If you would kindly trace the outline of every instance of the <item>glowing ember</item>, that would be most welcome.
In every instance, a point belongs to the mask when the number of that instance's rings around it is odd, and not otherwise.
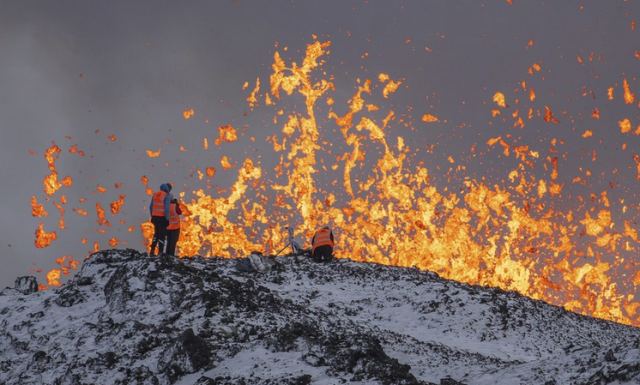
[[[68,149],[69,153],[76,154],[81,157],[83,157],[85,156],[85,152],[81,150],[78,149],[78,145],[76,144],[74,144]]]
[[[140,225],[141,234],[143,239],[145,243],[145,246],[148,250],[151,244],[151,242],[153,235],[154,230],[153,228],[153,224],[150,222],[145,222]]]
[[[256,77],[256,81],[255,86],[246,100],[248,104],[252,109],[257,106],[258,98],[257,100],[257,95],[260,89],[260,79]],[[248,88],[248,83],[246,83],[246,84]]]
[[[632,128],[632,126],[631,121],[627,118],[624,119],[619,121],[618,123],[620,130],[620,132],[624,134],[630,132]]]
[[[122,207],[125,203],[125,201],[126,195],[125,195],[120,194],[118,200],[117,200],[110,203],[110,209],[112,214],[115,215],[119,213]]]
[[[31,199],[32,215],[34,217],[44,217],[48,216],[48,213],[42,204],[39,204],[36,196],[34,194]]]
[[[555,124],[559,123],[559,120],[554,116],[552,111],[550,107],[548,106],[544,106],[545,113],[544,116],[544,121],[546,122],[550,122]]]
[[[88,213],[85,209],[79,208],[73,208],[72,210],[78,215],[84,217],[88,215]]]
[[[55,263],[59,265],[59,269],[53,269],[49,272],[54,277],[56,277],[56,282],[60,277],[60,273],[66,276],[72,271],[78,269],[79,265],[79,261],[74,260],[71,256],[66,255],[56,259]],[[53,285],[50,280],[48,279],[49,285],[55,286],[59,286],[59,282],[57,285]],[[49,278],[49,274],[47,274],[47,279]],[[51,271],[55,271],[57,272],[52,273]]]
[[[624,102],[627,104],[633,104],[635,99],[634,95],[631,91],[629,87],[629,85],[626,79],[624,79],[623,82]]]
[[[234,166],[230,160],[225,154],[221,159],[220,162],[223,168],[226,169],[230,169],[234,167]]]
[[[35,232],[35,239],[34,243],[36,248],[45,248],[49,246],[53,241],[57,239],[57,235],[55,231],[49,232],[44,231],[44,224],[41,222]]]
[[[73,181],[72,177],[68,176],[67,176],[62,179],[61,184],[66,187],[70,187],[73,185]]]
[[[111,226],[110,222],[106,219],[105,212],[104,208],[102,206],[98,201],[95,205],[96,211],[97,221],[98,225],[103,226]]]
[[[61,284],[60,280],[61,276],[61,272],[60,269],[52,269],[46,274],[47,284],[50,286],[60,286]]]
[[[58,202],[54,201],[53,203],[59,213],[59,219],[58,223],[59,229],[63,230],[65,229],[65,225],[64,216],[65,210],[63,205],[66,204],[66,197],[62,195],[60,202]]]
[[[215,141],[215,145],[218,146],[224,142],[230,142],[228,143],[234,142],[238,139],[236,131],[231,125],[224,125],[219,127],[218,128],[219,136]]]
[[[43,181],[43,185],[44,191],[47,195],[51,196],[55,194],[63,185],[58,181],[58,173],[56,169],[55,163],[61,151],[60,147],[58,147],[54,142],[49,148],[45,150],[44,156],[47,161],[50,174],[44,177]]]
[[[430,114],[424,114],[421,119],[422,119],[423,122],[428,123],[438,122],[439,120],[437,116]]]
[[[383,89],[382,93],[384,98],[387,99],[389,96],[397,91],[399,87],[402,83],[402,81],[397,81],[391,80],[388,74],[381,73],[380,75],[379,73],[378,80],[382,83],[386,83]]]
[[[161,150],[160,149],[156,151],[151,150],[147,149],[146,152],[147,156],[150,158],[156,158],[160,156],[161,152]]]
[[[187,120],[191,119],[194,116],[195,112],[193,108],[187,108],[189,109],[185,109],[182,114],[184,119]]]
[[[505,95],[501,92],[496,92],[493,96],[493,102],[497,104],[498,106],[502,108],[506,108],[506,104]]]

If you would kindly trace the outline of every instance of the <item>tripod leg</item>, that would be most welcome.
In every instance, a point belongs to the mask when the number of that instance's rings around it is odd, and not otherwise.
[[[280,255],[280,252],[281,254],[283,250],[284,251],[288,246],[289,248],[290,244],[286,244],[284,248],[282,249],[275,255],[276,257]]]

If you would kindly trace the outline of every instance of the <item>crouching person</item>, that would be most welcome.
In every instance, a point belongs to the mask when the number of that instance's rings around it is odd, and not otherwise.
[[[327,262],[332,260],[333,258],[334,236],[329,226],[324,226],[324,227],[316,231],[312,239],[312,257],[314,261],[319,262]]]
[[[166,253],[169,255],[175,255],[176,246],[179,239],[180,233],[180,216],[182,213],[180,206],[177,199],[172,199],[170,204],[169,215],[169,223],[167,227],[167,248]]]

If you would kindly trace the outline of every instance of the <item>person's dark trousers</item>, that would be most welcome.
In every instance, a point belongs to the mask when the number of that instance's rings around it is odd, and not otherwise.
[[[176,247],[179,237],[180,233],[180,229],[177,229],[173,230],[167,230],[167,245],[166,254],[174,256],[175,254]]]
[[[156,255],[155,249],[157,245],[159,249],[158,251],[160,254],[164,253],[164,250],[166,242],[168,221],[164,216],[154,216],[150,219],[154,227],[154,234],[151,246],[150,255]]]
[[[313,251],[313,255],[312,257],[315,262],[328,262],[332,260],[333,256],[333,249],[332,247],[327,245],[322,245],[324,246],[319,246]]]

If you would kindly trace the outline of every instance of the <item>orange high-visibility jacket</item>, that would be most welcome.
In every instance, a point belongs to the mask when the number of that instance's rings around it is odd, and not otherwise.
[[[167,193],[163,191],[158,191],[153,194],[152,200],[152,204],[151,215],[154,216],[165,217],[165,208],[164,204]]]
[[[167,230],[175,230],[180,229],[180,216],[178,213],[178,205],[175,203],[171,203],[170,206],[170,212],[169,223],[167,227]]]
[[[334,242],[331,236],[332,234],[330,228],[320,228],[315,234],[312,241],[312,253],[318,246],[329,246],[334,247]]]

